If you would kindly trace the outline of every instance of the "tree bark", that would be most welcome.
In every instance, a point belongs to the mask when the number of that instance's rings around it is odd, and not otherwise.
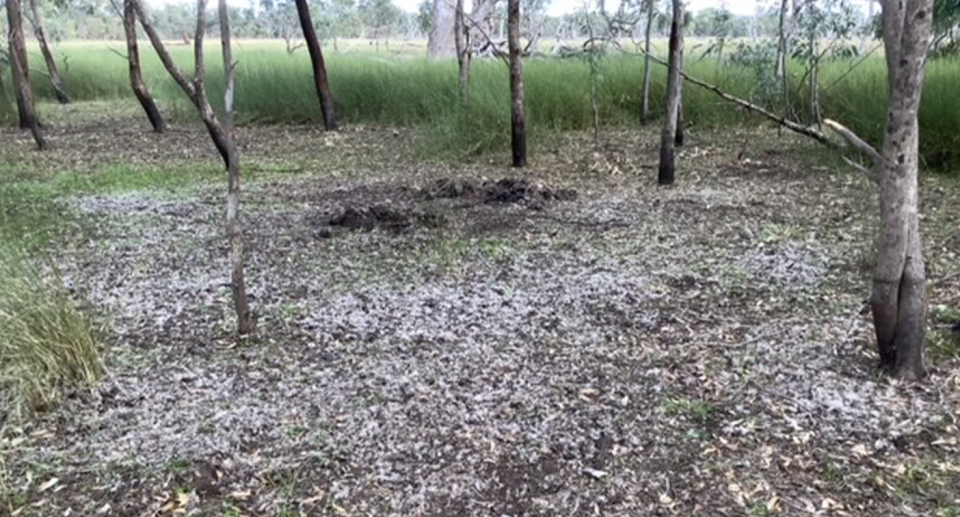
[[[329,84],[328,77],[322,52],[313,24],[307,0],[296,0],[296,4],[300,23],[310,56],[313,69],[314,82],[320,104],[326,130],[332,131],[337,129],[334,99]]]
[[[924,357],[927,307],[925,268],[922,253],[918,208],[919,130],[918,117],[927,51],[932,33],[932,0],[885,0],[883,4],[884,40],[888,66],[888,77],[891,92],[880,164],[880,197],[881,223],[871,305],[881,364],[899,377],[909,380],[917,379],[925,375]]]
[[[55,57],[49,46],[37,4],[37,0],[29,0],[30,13],[29,17],[34,30],[35,38],[36,38],[46,65],[50,81],[55,91],[58,101],[62,104],[68,104],[70,99],[64,86],[61,79]]]
[[[668,77],[666,111],[661,134],[660,157],[658,175],[658,183],[666,186],[675,182],[675,148],[681,100],[681,68],[683,49],[683,36],[682,32],[683,20],[683,5],[681,0],[673,0],[673,16],[669,44]]]
[[[432,22],[428,38],[428,58],[433,59],[453,58],[456,52],[455,41],[455,10],[452,0],[433,0]]]
[[[472,50],[469,26],[466,24],[463,0],[457,0],[456,8],[455,33],[456,52],[458,61],[459,75],[458,85],[461,103],[467,104],[469,100],[469,92],[470,70],[472,58]]]
[[[127,49],[127,55],[131,87],[156,133],[163,133],[166,129],[166,124],[142,77],[136,30],[136,13],[133,0],[124,0],[123,22]]]
[[[651,57],[650,59],[652,32],[654,17],[654,4],[655,0],[647,0],[647,20],[645,32],[644,51],[644,64],[642,90],[642,101],[641,122],[646,123],[649,119],[650,112],[649,105],[649,93],[651,77]]]
[[[227,226],[230,244],[231,282],[232,295],[238,320],[238,332],[242,335],[255,332],[255,320],[249,306],[245,285],[244,262],[244,247],[242,231],[239,215],[240,201],[240,168],[239,155],[235,140],[233,117],[234,112],[235,66],[232,56],[231,27],[228,7],[225,0],[218,0],[218,6],[222,53],[226,84],[224,101],[225,111],[222,124],[226,137],[228,154],[227,158],[228,180],[227,209]]]
[[[172,59],[152,24],[146,16],[138,0],[128,0],[133,3],[141,23],[161,61],[175,81],[188,96],[196,107],[207,130],[224,163],[229,175],[227,224],[231,248],[230,254],[231,270],[231,287],[238,327],[238,335],[253,333],[256,327],[256,316],[250,308],[244,280],[242,236],[239,219],[239,207],[240,167],[238,150],[233,139],[234,62],[232,62],[229,19],[228,11],[223,0],[219,3],[222,45],[226,83],[225,103],[226,113],[223,120],[217,117],[208,99],[205,84],[206,72],[203,48],[206,20],[206,0],[197,0],[197,24],[194,45],[195,71],[193,81],[189,81]]]
[[[512,159],[514,167],[525,167],[527,163],[527,157],[525,123],[524,88],[523,82],[522,49],[520,42],[520,0],[508,0],[508,37],[511,99],[511,135]]]
[[[29,76],[29,69],[22,27],[22,15],[20,7],[20,0],[7,0],[8,27],[9,33],[9,53],[15,92],[21,128],[30,130],[39,149],[44,150],[47,146],[34,110],[33,96]]]

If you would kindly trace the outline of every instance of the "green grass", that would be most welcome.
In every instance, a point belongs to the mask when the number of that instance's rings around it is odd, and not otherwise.
[[[348,124],[369,123],[425,127],[428,151],[438,154],[477,154],[505,147],[509,141],[507,68],[498,60],[477,60],[473,69],[470,108],[461,110],[457,94],[456,65],[452,62],[433,63],[415,55],[327,52],[328,71],[341,119]],[[317,123],[320,119],[307,52],[286,55],[280,42],[239,41],[236,46],[238,65],[237,116],[245,123]],[[535,136],[547,130],[583,130],[592,127],[589,65],[582,59],[531,58],[524,62],[528,126]],[[887,92],[884,58],[872,57],[844,77],[853,61],[826,62],[821,72],[825,116],[838,119],[876,144],[881,141]],[[929,62],[921,115],[921,151],[927,167],[950,171],[960,168],[960,97],[955,94],[960,74],[960,58],[946,58]],[[76,100],[130,98],[125,61],[107,48],[121,49],[120,43],[68,42],[59,46],[66,88]],[[642,63],[640,57],[611,55],[601,60],[599,72],[600,118],[604,125],[636,124],[639,118]],[[684,92],[684,110],[689,125],[716,126],[758,122],[710,92],[688,84]],[[146,41],[141,47],[146,80],[169,116],[193,116],[192,108],[162,67]],[[717,84],[736,95],[751,98],[756,81],[753,71],[729,63],[723,66],[712,60],[691,61],[686,68],[692,75]],[[216,41],[208,47],[209,88],[213,101],[222,97],[222,74]],[[664,69],[654,66],[651,98],[655,113],[661,110],[665,79]],[[170,51],[188,74],[192,73],[191,47],[176,44]],[[39,98],[53,99],[53,92],[41,74],[33,74]],[[790,74],[798,84],[803,70],[795,63]],[[802,107],[805,94],[801,87],[797,104]]]
[[[0,387],[5,408],[15,414],[27,414],[48,408],[54,404],[65,390],[77,387],[93,385],[104,373],[100,358],[98,338],[94,323],[82,312],[56,276],[42,272],[30,264],[17,252],[8,248],[0,250]]]
[[[4,413],[25,415],[52,407],[65,391],[94,384],[104,374],[100,356],[101,340],[95,322],[64,287],[54,268],[40,267],[26,257],[44,257],[43,250],[65,231],[85,230],[84,221],[57,201],[62,197],[74,194],[155,189],[174,191],[223,173],[216,166],[163,169],[150,167],[106,166],[90,172],[25,171],[9,166],[0,165],[0,403]]]

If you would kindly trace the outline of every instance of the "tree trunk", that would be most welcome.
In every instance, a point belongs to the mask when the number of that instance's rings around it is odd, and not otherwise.
[[[524,94],[522,62],[522,49],[520,43],[520,0],[508,0],[508,34],[511,104],[511,133],[512,159],[514,167],[526,167],[527,161],[524,103]]]
[[[455,39],[459,71],[459,79],[458,83],[461,102],[466,105],[469,100],[469,92],[470,70],[472,58],[472,51],[469,28],[466,23],[463,0],[457,0],[456,8]]]
[[[197,26],[194,41],[194,53],[195,71],[193,81],[189,81],[170,56],[154,27],[145,14],[138,0],[128,0],[133,3],[141,23],[161,61],[174,80],[188,96],[196,107],[207,130],[224,163],[229,175],[227,224],[231,248],[230,254],[231,268],[231,286],[238,327],[238,334],[245,335],[255,331],[256,317],[250,308],[244,281],[242,236],[239,220],[239,187],[240,173],[239,156],[233,137],[234,73],[235,63],[232,62],[229,19],[228,11],[223,0],[219,1],[222,46],[226,79],[225,102],[226,112],[223,121],[217,117],[208,99],[205,87],[206,72],[203,49],[206,19],[206,0],[197,0]]]
[[[70,99],[63,85],[59,72],[55,58],[49,46],[45,33],[37,4],[37,0],[29,0],[29,5],[31,14],[30,18],[38,44],[45,62],[49,78],[54,89],[58,100],[62,104],[68,104]]]
[[[307,0],[296,0],[296,4],[300,23],[312,62],[315,87],[319,98],[325,129],[331,131],[337,129],[334,100],[329,85],[327,73],[321,49],[313,24]]]
[[[428,57],[432,59],[453,58],[456,52],[455,41],[455,10],[453,0],[434,0],[432,11],[432,22],[428,39]]]
[[[781,0],[778,24],[778,41],[776,63],[776,78],[782,79],[786,72],[787,47],[786,20],[788,5],[788,0]]]
[[[227,198],[227,226],[230,244],[231,284],[232,294],[238,321],[238,332],[242,335],[255,332],[255,319],[251,313],[245,288],[243,235],[239,217],[240,197],[240,170],[239,155],[235,140],[233,120],[235,81],[235,64],[232,58],[231,31],[229,12],[226,0],[218,0],[218,6],[222,53],[226,84],[224,101],[225,111],[223,119],[223,130],[226,134],[227,146],[228,191]]]
[[[22,15],[20,7],[20,0],[7,0],[8,27],[9,33],[9,54],[21,128],[30,129],[37,144],[38,148],[42,150],[46,148],[46,142],[42,134],[34,109],[33,95],[29,77],[29,69],[26,50],[22,28]]]
[[[817,54],[817,40],[815,35],[812,35],[809,41],[809,47],[811,54],[811,61],[810,70],[808,76],[809,81],[808,86],[810,94],[809,105],[811,119],[818,127],[822,121],[822,116],[820,106],[819,73],[819,58]]]
[[[675,148],[682,89],[680,72],[683,49],[683,36],[682,32],[683,18],[683,6],[681,0],[673,0],[673,16],[671,27],[669,46],[667,97],[666,108],[661,135],[660,158],[658,176],[658,182],[663,185],[668,185],[675,182]]]
[[[677,126],[674,141],[675,147],[683,147],[685,140],[685,123],[682,94],[683,86],[683,82],[682,78],[683,72],[683,64],[684,56],[681,47],[681,51],[679,55],[679,74],[682,76],[677,80],[680,84],[680,92],[677,110]],[[681,25],[681,33],[683,29]]]
[[[927,306],[925,269],[922,252],[918,210],[919,129],[918,118],[926,57],[932,31],[932,0],[884,0],[883,5],[884,39],[888,68],[888,78],[891,92],[880,168],[880,194],[881,224],[878,246],[878,254],[871,303],[881,364],[901,378],[912,380],[925,376],[924,356]]]
[[[148,90],[142,76],[136,30],[136,12],[132,0],[124,0],[124,16],[123,21],[127,50],[127,56],[129,67],[129,75],[131,86],[138,100],[156,133],[163,133],[167,127],[156,104]]]
[[[650,112],[649,105],[649,93],[651,77],[651,61],[650,57],[651,47],[651,41],[654,18],[654,0],[647,0],[647,20],[645,32],[644,49],[644,64],[642,94],[642,105],[641,122],[646,123],[649,119]]]

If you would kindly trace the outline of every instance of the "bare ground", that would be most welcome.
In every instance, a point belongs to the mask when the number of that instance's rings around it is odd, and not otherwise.
[[[223,180],[176,192],[144,190],[63,198],[62,207],[90,224],[82,236],[66,231],[54,253],[67,284],[110,318],[109,377],[95,392],[78,393],[55,411],[29,423],[8,424],[2,443],[5,467],[1,515],[272,515],[440,516],[849,515],[960,516],[960,370],[955,356],[932,354],[931,376],[921,385],[901,385],[876,372],[869,317],[865,313],[876,208],[873,187],[802,140],[772,137],[766,127],[726,133],[695,129],[681,154],[678,186],[655,187],[655,130],[607,133],[602,150],[596,152],[586,135],[568,134],[545,146],[528,171],[512,171],[499,156],[465,165],[416,161],[417,136],[382,128],[352,128],[334,135],[303,127],[243,128],[246,169],[257,176],[244,191],[249,280],[261,326],[255,338],[233,338],[223,225]],[[190,126],[156,137],[132,116],[99,116],[91,113],[54,112],[51,153],[33,153],[25,137],[4,129],[4,158],[27,175],[67,169],[86,175],[112,163],[186,167],[216,164],[204,134]],[[958,306],[958,184],[930,176],[923,185],[926,241],[934,313]],[[529,180],[526,195],[493,199],[482,189],[499,179]],[[933,340],[951,340],[950,322],[931,319]]]

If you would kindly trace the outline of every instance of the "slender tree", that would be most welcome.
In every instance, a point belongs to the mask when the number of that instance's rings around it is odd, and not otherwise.
[[[165,68],[195,106],[228,171],[227,227],[230,241],[231,283],[232,294],[238,325],[238,334],[243,335],[255,332],[256,318],[250,308],[245,286],[243,259],[243,245],[239,217],[240,168],[239,155],[234,139],[232,119],[233,109],[235,64],[231,56],[229,16],[224,1],[220,0],[220,25],[226,81],[225,100],[226,111],[223,119],[217,116],[209,102],[205,86],[206,72],[203,49],[206,21],[206,0],[197,0],[197,23],[194,46],[195,73],[191,82],[174,62],[138,0],[132,0],[141,24]]]
[[[296,0],[296,6],[301,27],[311,60],[315,86],[320,103],[325,129],[329,131],[337,129],[334,99],[330,88],[323,55],[313,24],[312,18],[307,0]]]
[[[644,122],[648,121],[650,112],[649,105],[649,94],[651,75],[651,57],[650,59],[652,32],[655,14],[655,0],[646,0],[647,17],[646,22],[644,48],[644,62],[642,94],[642,106],[641,121]]]
[[[133,0],[124,0],[123,9],[123,23],[126,41],[129,76],[131,87],[156,133],[163,133],[166,129],[166,124],[154,100],[148,90],[142,76],[136,29],[136,11]]]
[[[33,28],[35,37],[40,48],[46,67],[50,81],[55,91],[59,103],[64,104],[70,103],[70,99],[61,79],[56,61],[47,39],[39,9],[37,0],[29,0],[29,5],[30,11],[29,18]]]
[[[903,379],[917,379],[925,374],[924,358],[927,302],[925,267],[922,253],[918,206],[919,130],[918,117],[927,52],[932,36],[933,0],[882,0],[884,44],[888,68],[888,78],[891,94],[879,167],[881,224],[871,304],[881,363]]]
[[[455,17],[455,40],[459,71],[459,79],[458,83],[460,98],[465,105],[469,99],[469,90],[470,72],[472,57],[472,45],[469,27],[466,23],[466,17],[463,0],[457,0]]]
[[[42,150],[47,146],[34,110],[33,95],[29,77],[29,70],[27,56],[22,27],[22,15],[20,7],[20,0],[7,0],[7,7],[9,38],[9,54],[20,123],[20,127],[31,131],[38,148]]]
[[[675,180],[675,149],[680,108],[682,87],[681,71],[683,48],[683,7],[682,0],[673,0],[673,13],[669,43],[668,76],[666,111],[664,118],[661,137],[658,183],[665,185],[672,184]]]
[[[508,36],[511,102],[511,135],[512,157],[514,167],[524,167],[527,163],[524,98],[522,55],[523,50],[520,44],[520,0],[508,0]]]

